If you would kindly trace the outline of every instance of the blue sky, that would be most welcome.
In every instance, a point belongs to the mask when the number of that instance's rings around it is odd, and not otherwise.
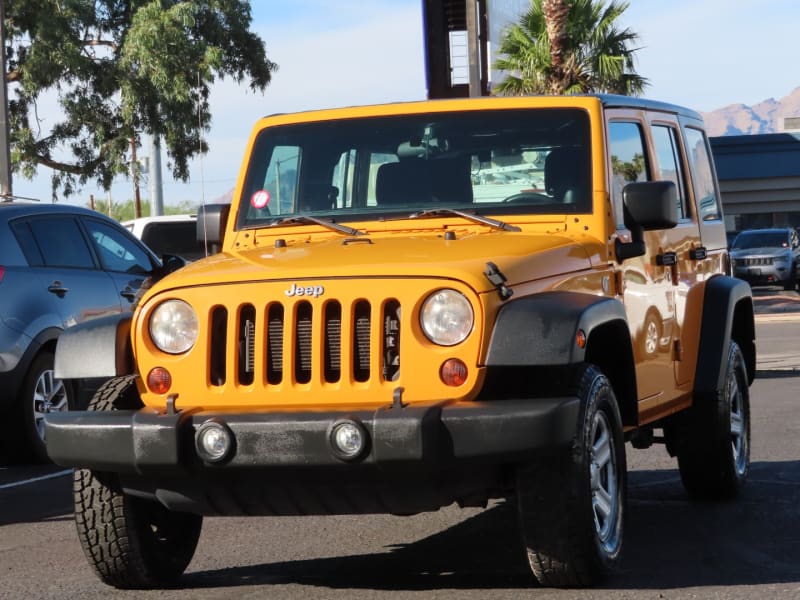
[[[212,93],[213,119],[209,136],[210,153],[191,164],[191,182],[175,182],[163,162],[164,203],[213,201],[233,188],[248,134],[256,119],[266,114],[336,106],[423,99],[426,95],[422,35],[422,0],[252,0],[253,28],[265,42],[269,58],[280,66],[265,94],[250,92],[246,85],[239,87],[227,80],[217,83]],[[620,22],[640,35],[636,70],[651,81],[645,96],[709,111],[737,102],[753,104],[772,97],[778,99],[791,93],[800,83],[792,65],[797,52],[794,44],[800,19],[800,4],[795,0],[632,0]],[[12,191],[18,195],[50,200],[49,170],[43,168],[34,182],[15,174]],[[112,189],[112,201],[123,201],[133,196],[132,182],[121,178]],[[86,205],[90,194],[104,199],[105,193],[90,183],[79,194],[64,201]],[[146,181],[140,189],[144,203],[150,197]],[[139,152],[140,156],[150,153],[147,144]]]

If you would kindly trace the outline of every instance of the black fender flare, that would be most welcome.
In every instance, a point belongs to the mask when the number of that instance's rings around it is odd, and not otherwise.
[[[553,291],[540,293],[510,301],[502,306],[498,314],[490,341],[486,359],[486,366],[538,366],[578,364],[584,361],[586,346],[579,345],[576,340],[577,331],[582,330],[588,339],[595,328],[613,321],[622,321],[627,331],[627,319],[623,304],[615,298],[570,291]]]
[[[132,315],[128,313],[119,313],[86,321],[65,329],[58,338],[55,357],[55,376],[62,379],[108,378],[134,373],[134,365],[130,335]]]
[[[702,316],[694,390],[696,395],[715,394],[723,388],[729,344],[732,339],[737,342],[743,352],[750,384],[754,378],[756,367],[755,324],[753,309],[752,291],[747,281],[724,275],[718,275],[706,281],[703,303]]]

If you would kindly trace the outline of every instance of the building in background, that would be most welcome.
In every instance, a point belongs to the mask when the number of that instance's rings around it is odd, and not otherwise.
[[[726,229],[730,232],[737,232],[745,229],[788,226],[800,229],[800,132],[788,130],[781,133],[711,137],[710,140],[720,186],[726,221]]]
[[[493,83],[497,83],[500,73],[491,69],[496,57],[492,50],[499,48],[503,33],[507,26],[518,21],[520,17],[530,6],[530,0],[422,0],[427,85],[429,98],[445,98],[489,95]]]

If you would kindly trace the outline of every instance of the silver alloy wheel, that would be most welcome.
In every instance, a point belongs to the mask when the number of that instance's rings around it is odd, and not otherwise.
[[[618,544],[617,537],[619,533],[618,522],[621,507],[618,486],[618,476],[614,443],[609,422],[604,412],[598,411],[594,416],[592,427],[592,443],[590,461],[590,476],[591,498],[595,527],[600,544],[605,548],[615,548]]]
[[[645,343],[644,341],[645,352],[649,355],[655,353],[657,349],[659,340],[657,323],[653,320],[648,320],[645,330]]]
[[[54,377],[54,370],[46,370],[41,372],[36,382],[32,399],[33,405],[34,422],[38,433],[41,439],[45,440],[45,426],[44,417],[47,413],[64,411],[68,409],[68,397],[66,387],[63,381]]]
[[[739,381],[735,373],[731,373],[728,378],[728,387],[727,394],[730,401],[730,430],[734,468],[738,476],[743,476],[747,470],[748,456],[747,446],[748,442],[746,418],[747,420],[746,410],[742,393],[739,386]]]

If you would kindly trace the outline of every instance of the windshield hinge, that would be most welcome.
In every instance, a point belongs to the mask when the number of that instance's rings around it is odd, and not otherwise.
[[[507,287],[505,283],[507,279],[493,262],[487,262],[484,274],[487,278],[496,288],[500,296],[501,300],[508,300],[513,294],[513,290]]]

